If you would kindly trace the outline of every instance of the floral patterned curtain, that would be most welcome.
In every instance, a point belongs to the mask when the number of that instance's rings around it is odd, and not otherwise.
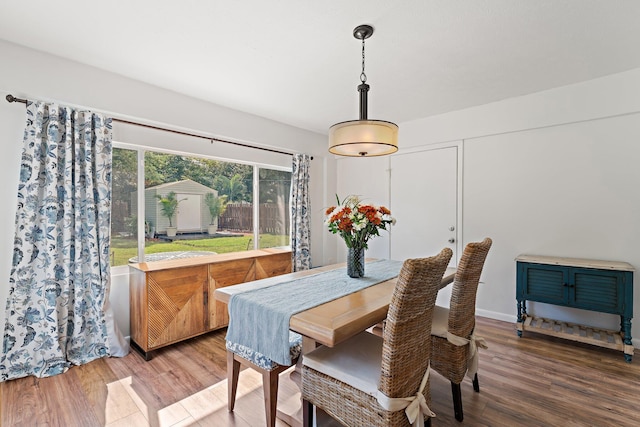
[[[18,204],[9,297],[7,303],[2,356],[0,360],[0,381],[28,376],[46,377],[64,372],[72,365],[80,365],[110,354],[107,320],[105,314],[110,282],[109,253],[110,244],[111,134],[111,119],[86,111],[76,111],[68,107],[28,101],[18,193]]]
[[[292,177],[291,215],[292,223],[292,235],[291,239],[292,255],[292,268],[294,272],[297,271],[307,270],[311,268],[310,244],[310,219],[309,180],[310,156],[305,154],[293,154]]]

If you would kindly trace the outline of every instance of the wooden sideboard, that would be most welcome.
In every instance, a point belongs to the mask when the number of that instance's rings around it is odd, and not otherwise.
[[[633,316],[633,266],[625,262],[606,261],[527,255],[521,255],[516,258],[517,265],[516,284],[518,335],[522,336],[523,331],[527,330],[623,351],[626,361],[630,362],[634,353],[631,334],[631,320]],[[534,301],[557,305],[613,314],[620,316],[620,331],[607,330],[527,315],[526,301]]]
[[[151,351],[228,325],[228,314],[227,305],[213,298],[214,289],[292,272],[291,251],[276,249],[264,249],[236,253],[199,256],[191,258],[130,264],[130,325],[131,343],[148,361]]]

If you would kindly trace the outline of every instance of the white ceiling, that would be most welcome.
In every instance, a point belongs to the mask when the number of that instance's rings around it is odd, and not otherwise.
[[[361,44],[351,34],[357,24],[373,24],[376,33],[366,42],[366,72],[369,85],[369,117],[398,123],[579,82],[640,67],[640,0],[318,0],[225,0],[114,0],[107,2],[80,0],[0,0],[0,38],[87,64],[211,102],[324,134],[332,123],[358,118],[358,86],[361,63]]]

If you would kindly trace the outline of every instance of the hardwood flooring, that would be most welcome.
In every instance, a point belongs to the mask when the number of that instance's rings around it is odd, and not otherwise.
[[[109,358],[71,369],[64,374],[44,379],[29,377],[0,384],[0,426],[163,426],[263,426],[264,422],[261,378],[249,368],[241,373],[235,413],[227,413],[226,362],[222,330],[159,350],[148,363],[135,351],[123,358]],[[473,392],[471,381],[467,378],[462,385],[464,420],[461,424],[454,420],[450,384],[435,373],[431,375],[432,409],[438,416],[431,422],[435,426],[640,426],[640,359],[626,364],[622,353],[527,332],[523,338],[517,338],[514,324],[478,317],[478,334],[487,340],[489,348],[480,352],[480,393]],[[278,421],[278,427],[286,427],[285,423]],[[284,386],[283,393],[292,391]]]

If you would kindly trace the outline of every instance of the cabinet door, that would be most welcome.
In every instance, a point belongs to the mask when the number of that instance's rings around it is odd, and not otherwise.
[[[213,296],[215,289],[223,287],[256,280],[256,266],[255,259],[241,259],[224,262],[209,265],[209,293],[212,297],[209,301],[208,313],[209,319],[209,329],[215,329],[227,325],[229,320],[227,304],[214,299]]]
[[[623,292],[624,294],[623,280],[624,274],[620,272],[598,270],[592,269],[581,269],[575,268],[571,270],[572,295],[570,297],[573,307],[615,314],[623,314]]]
[[[148,308],[148,350],[200,334],[206,330],[207,317],[205,313],[205,297],[207,278],[207,265],[194,267],[176,268],[167,270],[150,272],[147,276]]]
[[[518,299],[523,300],[528,300],[560,305],[568,305],[569,291],[569,279],[568,268],[560,266],[522,263],[518,268]]]

